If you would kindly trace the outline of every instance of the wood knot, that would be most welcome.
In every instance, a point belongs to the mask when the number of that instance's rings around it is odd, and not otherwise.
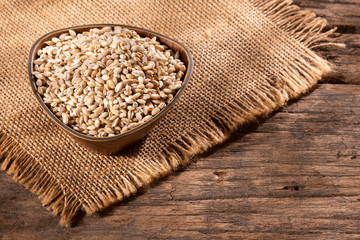
[[[218,183],[223,181],[224,177],[226,174],[226,172],[219,171],[215,171],[214,173],[213,171],[214,177],[215,182],[216,182]]]
[[[304,189],[306,187],[303,185],[297,185],[293,186],[287,186],[283,187],[284,190],[297,191]]]

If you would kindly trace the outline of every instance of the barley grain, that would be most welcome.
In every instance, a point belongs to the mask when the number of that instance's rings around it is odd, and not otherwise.
[[[113,136],[133,129],[148,121],[162,110],[173,98],[177,91],[182,85],[182,78],[186,69],[184,64],[180,59],[180,52],[173,53],[171,49],[163,45],[154,38],[141,37],[134,31],[119,27],[106,27],[101,29],[94,28],[82,33],[77,33],[72,30],[46,42],[47,46],[37,52],[38,58],[34,60],[34,79],[39,93],[48,106],[63,123],[84,134],[99,137]]]

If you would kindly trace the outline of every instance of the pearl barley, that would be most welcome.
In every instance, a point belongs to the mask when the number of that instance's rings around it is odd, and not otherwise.
[[[37,52],[38,57],[34,62],[36,71],[32,73],[34,75],[38,91],[47,105],[65,124],[82,133],[97,137],[104,137],[113,136],[133,129],[148,121],[162,110],[172,99],[182,84],[181,78],[186,70],[184,63],[179,59],[179,52],[175,53],[166,46],[161,44],[156,38],[142,37],[135,31],[119,27],[105,27],[101,29],[94,28],[85,32],[77,33],[72,30],[48,41],[46,46]]]

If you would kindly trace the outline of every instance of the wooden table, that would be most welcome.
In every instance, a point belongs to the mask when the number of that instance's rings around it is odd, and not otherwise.
[[[336,64],[335,71],[323,80],[311,93],[300,100],[291,103],[256,126],[248,127],[237,134],[229,141],[203,156],[185,170],[174,174],[140,193],[137,197],[132,198],[104,212],[80,219],[75,228],[65,228],[58,225],[59,217],[54,217],[49,211],[42,207],[37,197],[15,182],[3,172],[0,173],[0,239],[195,239],[237,239],[242,238],[267,239],[360,239],[360,84],[360,0],[296,0],[295,3],[316,13],[320,16],[326,17],[331,25],[338,26],[336,42],[346,42],[348,49],[320,49],[321,54]]]

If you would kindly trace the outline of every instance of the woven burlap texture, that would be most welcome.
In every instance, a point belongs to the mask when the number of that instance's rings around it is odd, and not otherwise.
[[[69,225],[77,211],[93,213],[136,192],[138,188],[187,164],[192,157],[223,141],[241,125],[261,115],[267,114],[283,105],[291,98],[295,98],[308,91],[330,68],[328,63],[310,49],[320,44],[329,33],[321,33],[326,21],[283,0],[267,1],[252,0],[220,1],[155,1],[151,0],[97,1],[9,1],[0,2],[0,41],[3,45],[0,49],[0,144],[1,168],[14,175],[14,179],[22,183],[38,195],[43,204],[61,216],[61,224]],[[28,54],[33,43],[44,34],[60,28],[99,23],[109,23],[130,25],[152,30],[180,41],[188,47],[194,58],[194,71],[186,90],[178,103],[141,143],[115,156],[96,155],[79,146],[56,126],[40,107],[31,91],[27,74]]]

